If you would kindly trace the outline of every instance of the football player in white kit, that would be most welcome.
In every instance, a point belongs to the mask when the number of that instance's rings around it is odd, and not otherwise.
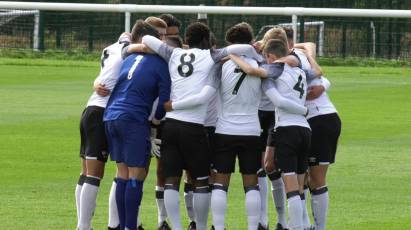
[[[307,157],[309,149],[311,132],[307,121],[304,115],[292,114],[276,106],[276,121],[274,135],[275,159],[276,165],[282,173],[288,200],[289,220],[289,229],[293,229],[303,230],[303,210],[301,196],[303,192],[304,180],[304,176],[307,169]],[[260,76],[273,77],[263,82],[263,88],[266,93],[272,88],[276,87],[281,95],[304,106],[307,87],[306,80],[306,73],[299,68],[290,66],[285,64],[272,63],[289,54],[287,44],[280,40],[273,39],[268,41],[264,48],[264,53],[266,56],[268,64],[262,66],[262,68],[253,68],[247,64],[237,59],[234,61],[245,71],[250,74],[255,74]],[[316,68],[315,71],[308,71],[311,79],[320,71]],[[274,70],[280,66],[283,70],[280,76]]]
[[[314,228],[317,230],[326,230],[326,220],[329,200],[328,189],[326,183],[326,175],[329,164],[334,163],[338,140],[341,130],[341,121],[335,107],[329,98],[326,92],[330,85],[330,83],[326,78],[322,77],[307,81],[308,85],[308,91],[306,105],[309,110],[307,117],[309,123],[312,131],[311,144],[308,160],[309,160],[309,184],[311,192],[311,207],[315,223]],[[313,65],[317,65],[313,57],[308,53],[315,54],[315,46],[310,49],[306,49],[307,53],[299,49],[294,49],[294,53],[300,58],[303,69],[309,69]],[[286,33],[289,40],[290,47],[292,47],[292,30]],[[299,45],[296,47],[304,48]]]
[[[208,104],[203,104],[185,109],[178,110],[178,104],[172,106],[176,111],[167,112],[162,141],[162,159],[164,163],[164,174],[166,178],[165,192],[164,197],[166,209],[174,230],[182,230],[179,208],[179,186],[183,168],[187,169],[194,181],[195,190],[193,197],[193,203],[196,223],[199,230],[205,230],[207,226],[210,193],[208,183],[208,179],[210,164],[208,144],[204,129],[204,123]],[[185,40],[189,47],[187,50],[171,47],[151,36],[143,37],[143,43],[168,61],[172,83],[171,100],[177,101],[198,93],[206,83],[208,75],[214,64],[218,62],[224,57],[231,53],[246,54],[251,57],[260,58],[251,45],[235,45],[220,49],[212,50],[210,43],[210,29],[202,23],[193,23],[186,28]]]
[[[108,149],[103,120],[103,116],[105,108],[109,99],[110,92],[114,87],[117,82],[122,61],[121,51],[124,46],[130,43],[130,34],[124,32],[119,38],[117,42],[105,48],[102,53],[101,60],[101,68],[99,76],[95,79],[94,84],[95,90],[89,99],[81,117],[80,128],[81,140],[80,155],[82,159],[82,171],[75,192],[78,220],[77,229],[82,230],[90,230],[92,217],[96,206],[96,199],[99,188],[100,182],[104,174],[104,167],[108,157]]]
[[[259,150],[259,143],[260,127],[258,117],[258,106],[261,95],[261,79],[257,77],[249,76],[239,69],[237,65],[232,61],[226,61],[222,68],[222,72],[220,90],[220,97],[221,103],[217,121],[215,140],[215,149],[214,168],[217,172],[213,188],[212,195],[211,205],[213,217],[213,224],[216,230],[223,230],[225,213],[227,206],[227,193],[231,175],[235,170],[235,163],[237,155],[239,159],[240,169],[243,179],[243,184],[246,195],[246,205],[248,220],[248,230],[256,230],[260,224],[261,203],[258,185],[257,172],[261,167],[261,154]],[[253,34],[251,26],[246,23],[240,23],[229,29],[226,34],[226,41],[231,44],[250,44],[253,39]],[[258,67],[257,62],[253,59],[243,56],[242,59],[254,67]],[[294,105],[305,113],[306,109],[300,105]],[[291,101],[285,105],[294,106]]]

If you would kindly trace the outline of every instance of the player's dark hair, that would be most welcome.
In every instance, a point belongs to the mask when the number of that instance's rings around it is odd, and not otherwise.
[[[252,27],[247,23],[246,22],[242,22],[240,23],[235,25],[227,30],[225,37],[226,42],[233,44],[250,44],[254,38],[253,31]]]
[[[202,23],[199,22],[195,22],[190,24],[187,28],[185,32],[185,41],[189,46],[190,48],[209,49],[211,48],[210,35],[210,30],[208,26]]]
[[[166,43],[171,46],[175,47],[182,48],[183,44],[182,39],[178,36],[169,36],[167,37],[166,38]]]
[[[292,28],[288,26],[283,26],[285,27],[282,27],[286,33],[287,39],[289,40],[293,40],[293,38],[294,32]]]
[[[142,37],[146,35],[150,35],[156,37],[156,38],[160,38],[160,36],[157,30],[152,26],[146,22],[145,22],[142,20],[137,20],[134,25],[131,32],[131,42],[133,43],[137,43]]]
[[[181,23],[177,18],[170,14],[162,14],[158,17],[165,21],[168,27],[174,27],[174,26],[179,28],[181,27]]]
[[[286,43],[280,39],[269,39],[264,47],[263,53],[266,54],[270,54],[274,55],[278,58],[284,57],[287,56],[289,51]]]

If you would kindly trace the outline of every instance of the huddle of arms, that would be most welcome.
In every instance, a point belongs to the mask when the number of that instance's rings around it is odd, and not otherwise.
[[[211,50],[210,51],[212,58],[216,64],[212,68],[210,72],[208,77],[209,81],[202,89],[198,94],[192,96],[182,100],[174,102],[168,101],[170,102],[165,103],[165,107],[166,111],[170,111],[176,109],[183,109],[200,105],[205,103],[215,94],[218,87],[218,78],[220,78],[221,66],[219,63],[221,60],[230,54],[244,55],[259,61],[263,61],[262,57],[255,50],[251,45],[239,44],[234,44],[221,49]],[[142,40],[143,44],[135,45],[129,47],[127,52],[144,52],[145,48],[147,52],[147,48],[153,51],[159,55],[168,62],[174,49],[175,48],[170,46],[158,39],[149,35],[145,35]]]

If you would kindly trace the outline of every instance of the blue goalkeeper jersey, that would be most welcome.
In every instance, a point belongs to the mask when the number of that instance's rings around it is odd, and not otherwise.
[[[119,80],[113,90],[107,105],[104,116],[104,121],[117,120],[117,119],[134,121],[143,123],[147,121],[151,113],[154,101],[158,96],[159,102],[154,117],[159,120],[164,117],[165,111],[163,106],[164,102],[168,101],[170,97],[170,91],[171,83],[168,66],[166,62],[162,58],[157,55],[140,53],[136,53],[127,57],[123,62],[120,72]]]

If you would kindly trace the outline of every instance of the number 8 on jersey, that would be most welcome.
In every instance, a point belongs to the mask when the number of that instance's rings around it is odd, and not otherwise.
[[[188,77],[193,73],[194,67],[192,64],[195,60],[195,55],[192,53],[189,54],[185,53],[181,55],[180,60],[181,63],[178,67],[178,72],[180,76],[184,77]]]

